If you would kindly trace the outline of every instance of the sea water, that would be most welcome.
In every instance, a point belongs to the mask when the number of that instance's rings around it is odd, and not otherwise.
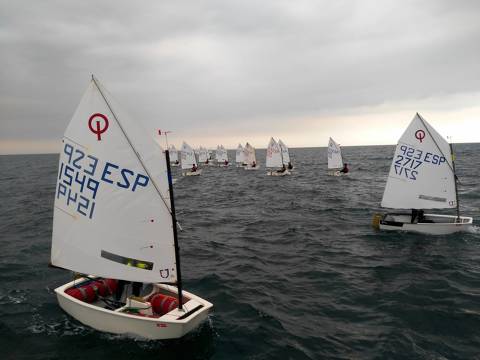
[[[264,168],[265,151],[256,151],[262,171],[248,171],[232,166],[228,168],[206,167],[200,177],[183,177],[174,169],[178,181],[174,187],[178,219],[183,229],[179,234],[184,288],[212,302],[215,310],[207,321],[196,331],[179,340],[153,341],[100,333],[85,326],[64,313],[57,304],[53,289],[71,279],[70,272],[48,268],[58,155],[0,156],[0,359],[375,359],[480,359],[480,232],[476,226],[470,233],[436,236],[375,231],[370,225],[373,214],[378,211],[394,149],[391,145],[370,147],[346,147],[342,149],[352,173],[346,177],[327,177],[325,148],[290,149],[295,168],[291,177],[268,177]],[[479,224],[480,214],[480,144],[456,145],[460,196],[462,214],[475,217],[474,225]]]

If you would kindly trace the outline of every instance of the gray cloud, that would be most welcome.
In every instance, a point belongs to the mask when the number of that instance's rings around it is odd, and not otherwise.
[[[389,102],[406,102],[430,97],[479,92],[480,24],[477,19],[480,3],[476,1],[260,1],[191,1],[151,2],[87,1],[76,2],[54,1],[5,1],[0,1],[0,109],[0,139],[57,139],[61,136],[89,80],[89,75],[94,72],[131,114],[151,123],[188,133],[189,128],[208,130],[241,122],[243,127],[255,127],[259,120],[275,122],[285,118],[339,113],[359,107],[373,106]]]

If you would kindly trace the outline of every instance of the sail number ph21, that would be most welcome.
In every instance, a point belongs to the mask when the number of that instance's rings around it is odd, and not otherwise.
[[[422,164],[426,163],[439,166],[446,162],[445,157],[440,155],[422,151],[422,150],[409,147],[405,145],[401,145],[398,149],[400,154],[397,154],[395,159],[394,166],[395,173],[398,175],[402,175],[406,178],[410,180],[417,180],[417,177],[419,169]]]

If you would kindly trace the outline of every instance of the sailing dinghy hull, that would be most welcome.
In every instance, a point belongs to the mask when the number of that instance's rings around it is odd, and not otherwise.
[[[198,169],[198,170],[194,172],[188,171],[183,174],[183,176],[197,176],[201,175],[202,171],[202,169]]]
[[[257,165],[256,167],[253,167],[249,165],[243,168],[246,170],[258,170],[261,168]]]
[[[283,172],[273,171],[269,171],[267,172],[267,176],[282,176],[291,175],[291,173],[287,170]]]
[[[211,303],[195,295],[185,291],[182,292],[184,299],[183,310],[181,311],[176,308],[168,313],[158,317],[149,317],[129,314],[121,311],[128,306],[125,306],[112,311],[103,307],[106,305],[101,301],[97,301],[93,303],[88,303],[77,299],[64,292],[66,290],[87,279],[80,279],[68,283],[55,289],[59,304],[64,311],[80,322],[99,331],[115,334],[121,334],[135,336],[153,340],[180,338],[196,328],[206,319],[213,306]],[[177,288],[172,286],[161,284],[154,284],[156,290],[174,296],[178,295]]]
[[[471,228],[473,220],[472,217],[460,217],[460,222],[457,222],[457,216],[448,215],[426,214],[424,215],[425,219],[424,221],[411,223],[411,214],[388,213],[383,215],[379,222],[378,226],[380,230],[395,231],[406,231],[434,235],[445,235],[454,233],[467,231]]]
[[[347,176],[350,174],[348,173],[343,173],[338,170],[334,171],[330,171],[326,174],[329,176]]]

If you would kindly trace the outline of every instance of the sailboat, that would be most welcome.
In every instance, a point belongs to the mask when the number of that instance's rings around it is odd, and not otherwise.
[[[174,145],[172,145],[169,147],[170,161],[170,165],[176,167],[180,165],[178,157],[178,153]]]
[[[266,167],[271,169],[276,167],[276,170],[268,170],[266,175],[273,176],[281,176],[290,175],[290,173],[287,169],[283,161],[282,152],[278,143],[272,137],[269,142],[266,153]]]
[[[252,146],[247,142],[245,147],[244,148],[246,166],[243,168],[246,170],[257,170],[260,168],[256,161],[255,148]]]
[[[381,230],[397,230],[410,231],[438,235],[468,230],[472,226],[473,218],[460,216],[457,182],[452,146],[422,117],[417,113],[397,144],[383,196],[381,206],[385,208],[398,209],[413,209],[411,213],[398,212],[374,215],[373,225]],[[456,209],[457,215],[424,214],[424,209]]]
[[[348,175],[348,173],[341,172],[344,166],[343,158],[342,157],[340,145],[337,144],[330,136],[328,146],[328,175],[333,176],[339,176]]]
[[[201,146],[199,149],[198,156],[198,160],[199,164],[203,165],[207,165],[209,164],[208,153],[207,149]]]
[[[202,169],[198,169],[198,166],[195,155],[194,150],[184,141],[181,148],[181,169],[186,171],[182,174],[185,176],[196,176],[201,175]]]
[[[102,332],[139,336],[150,339],[179,338],[196,328],[206,318],[213,305],[207,301],[182,289],[179,252],[173,190],[170,181],[170,166],[169,151],[163,153],[137,122],[130,120],[121,110],[97,79],[93,77],[64,134],[60,156],[55,198],[51,255],[51,265],[83,274],[87,274],[55,289],[56,296],[62,309],[82,323]],[[138,297],[127,297],[125,301],[116,301],[113,295],[120,286],[119,280],[153,284],[151,293]]]
[[[243,146],[240,144],[239,144],[236,150],[236,167],[242,167],[246,166],[245,159],[245,155]]]
[[[229,165],[228,159],[228,155],[227,151],[222,144],[221,146],[217,146],[216,154],[216,158],[217,162],[220,167],[228,167]]]
[[[278,144],[280,148],[282,155],[282,159],[283,163],[287,168],[289,170],[293,170],[293,166],[291,163],[290,155],[289,154],[289,150],[287,146],[285,145],[281,139],[279,139]]]

